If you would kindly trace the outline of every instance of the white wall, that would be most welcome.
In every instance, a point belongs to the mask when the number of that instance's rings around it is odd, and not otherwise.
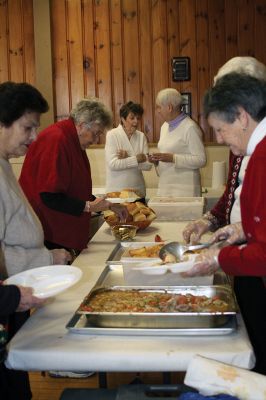
[[[227,172],[228,170],[228,160],[229,152],[227,146],[215,146],[206,146],[207,159],[207,163],[205,167],[201,169],[202,185],[204,187],[211,187],[212,173],[212,165],[214,161],[226,161],[227,165]],[[105,167],[104,148],[91,148],[86,151],[90,160],[92,175],[93,187],[100,188],[105,188]],[[158,180],[154,168],[150,171],[144,172],[145,179],[147,188],[157,188]],[[24,158],[22,157],[20,158],[12,159],[11,162],[16,176],[19,177],[20,172]],[[155,148],[150,148],[150,152],[155,151]]]

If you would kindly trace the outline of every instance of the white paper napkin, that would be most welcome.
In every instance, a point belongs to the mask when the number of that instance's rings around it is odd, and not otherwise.
[[[196,389],[203,395],[207,396],[221,394],[227,394],[238,397],[241,400],[266,400],[266,377],[262,375],[240,368],[236,367],[213,360],[197,355],[191,360],[188,366],[184,382],[188,385]]]

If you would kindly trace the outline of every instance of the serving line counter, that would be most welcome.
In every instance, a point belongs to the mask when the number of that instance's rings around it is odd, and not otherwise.
[[[92,370],[100,372],[123,371],[131,372],[160,371],[185,371],[193,355],[197,354],[237,366],[250,369],[254,366],[254,354],[241,318],[239,318],[239,326],[237,330],[229,335],[219,336],[135,336],[89,335],[70,333],[65,327],[68,322],[83,299],[95,284],[99,276],[105,267],[105,261],[117,243],[111,235],[110,229],[105,222],[89,244],[88,249],[84,250],[73,264],[83,270],[83,276],[81,281],[65,292],[49,300],[45,306],[34,313],[13,339],[9,345],[7,364],[9,368],[33,371],[59,370],[84,371]],[[186,223],[182,222],[155,222],[144,231],[137,234],[136,240],[146,242],[154,240],[154,235],[159,234],[164,240],[182,240],[182,231]]]

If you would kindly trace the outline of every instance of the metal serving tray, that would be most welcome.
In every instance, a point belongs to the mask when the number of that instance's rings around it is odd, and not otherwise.
[[[206,296],[210,298],[218,297],[229,305],[229,310],[225,312],[210,312],[205,311],[197,312],[185,311],[163,312],[99,312],[85,311],[80,308],[77,311],[78,314],[86,315],[88,321],[95,326],[107,328],[145,328],[160,329],[164,328],[168,329],[173,328],[210,328],[224,325],[228,320],[228,316],[236,314],[236,305],[231,288],[219,286],[179,286],[163,287],[153,286],[149,287],[145,286],[132,287],[120,286],[113,286],[111,287],[100,287],[92,289],[88,296],[84,300],[82,305],[88,304],[93,297],[99,293],[112,291],[121,292],[135,292],[139,293],[144,292],[163,294],[180,294],[182,295],[191,294],[195,296]]]
[[[195,326],[195,321],[192,320],[189,325],[185,325],[181,322],[174,327],[170,328],[162,327],[151,327],[146,328],[138,326],[122,326],[117,327],[103,326],[99,326],[99,322],[95,323],[88,315],[79,313],[78,309],[66,326],[69,331],[74,333],[91,334],[125,335],[146,336],[157,336],[196,335],[222,335],[229,334],[236,330],[237,326],[236,317],[236,310],[217,321],[218,320],[207,315],[205,322],[201,321],[200,326]],[[100,276],[95,286],[92,290],[93,291],[103,287],[115,287],[124,285],[123,269],[121,264],[117,265],[107,265]],[[233,296],[233,303],[235,306],[235,301],[228,277],[223,272],[215,273],[214,279],[214,283],[226,289],[226,292]],[[208,287],[203,286],[203,291],[212,290],[212,286]],[[158,318],[153,314],[150,319],[156,320]],[[135,317],[138,320],[139,314]],[[132,289],[131,285],[128,289]],[[157,285],[154,289],[158,289]],[[180,290],[180,285],[177,290]],[[140,323],[137,320],[137,325]],[[178,317],[181,316],[179,312]]]

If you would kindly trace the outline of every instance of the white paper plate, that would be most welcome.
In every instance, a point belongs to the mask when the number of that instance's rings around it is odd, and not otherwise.
[[[106,198],[106,200],[112,203],[122,203],[127,202],[131,203],[136,201],[140,198],[138,197],[134,197],[136,198]]]
[[[171,263],[163,264],[163,265],[157,262],[153,261],[147,261],[143,263],[139,264],[132,268],[132,269],[137,270],[141,272],[146,275],[162,275],[166,273],[168,271],[174,273],[179,273],[187,271],[192,268],[196,255],[191,255],[188,261],[181,262],[177,263]]]
[[[73,285],[78,282],[82,275],[82,271],[78,268],[73,266],[65,265],[54,265],[50,266],[46,266],[32,269],[22,272],[11,277],[5,280],[5,284],[12,284],[30,287],[34,288],[34,295],[40,298],[47,298],[55,295],[65,290]]]

